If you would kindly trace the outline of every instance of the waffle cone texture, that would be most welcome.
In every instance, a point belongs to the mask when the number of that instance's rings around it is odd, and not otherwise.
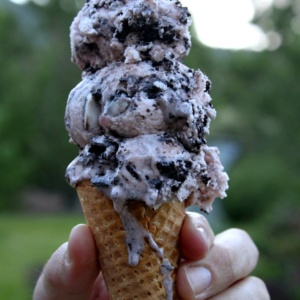
[[[140,256],[139,263],[135,266],[130,266],[128,262],[128,253],[125,241],[125,231],[121,220],[118,214],[114,209],[112,201],[104,195],[88,181],[83,181],[76,188],[87,223],[91,229],[95,239],[98,250],[98,255],[99,261],[103,275],[111,300],[129,300],[144,299],[163,300],[167,299],[164,283],[164,279],[160,269],[162,260],[157,254],[149,245],[147,241],[144,241],[144,248]],[[164,248],[164,257],[175,267],[172,272],[173,284],[173,300],[181,298],[177,295],[176,280],[176,275],[178,263],[180,255],[178,243],[180,231],[184,217],[185,211],[184,203],[176,201],[163,204],[159,209],[154,210],[146,206],[143,202],[137,201],[132,201],[129,205],[129,210],[137,219],[141,225],[151,233],[154,240],[160,248]]]

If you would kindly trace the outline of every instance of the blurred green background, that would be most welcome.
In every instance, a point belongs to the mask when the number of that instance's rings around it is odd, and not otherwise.
[[[260,52],[219,50],[206,47],[194,39],[192,50],[185,63],[194,68],[201,68],[213,82],[212,97],[218,113],[217,119],[213,121],[208,143],[220,147],[223,160],[230,177],[230,188],[226,200],[218,201],[209,218],[217,232],[233,226],[246,229],[258,245],[261,255],[259,264],[254,274],[261,277],[266,282],[273,300],[300,299],[300,185],[299,181],[300,175],[300,115],[300,47],[299,30],[292,30],[296,19],[300,25],[300,0],[289,0],[286,5],[272,6],[262,14],[257,14],[255,22],[267,32],[275,32],[281,36],[280,48]],[[0,180],[0,299],[21,300],[31,299],[34,283],[44,263],[58,246],[66,240],[73,225],[84,221],[77,202],[74,190],[67,185],[64,179],[65,168],[77,153],[75,147],[69,144],[63,121],[65,104],[69,92],[80,80],[80,70],[70,62],[69,37],[69,25],[83,1],[64,0],[36,1],[21,5],[14,4],[8,0],[0,0]]]

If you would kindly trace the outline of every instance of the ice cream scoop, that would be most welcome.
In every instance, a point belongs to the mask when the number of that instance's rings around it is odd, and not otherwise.
[[[198,204],[202,210],[211,211],[212,201],[217,197],[224,198],[228,177],[224,172],[218,156],[218,150],[214,147],[202,146],[199,154],[189,151],[174,136],[167,134],[150,134],[139,136],[135,138],[120,138],[102,135],[93,138],[80,154],[69,166],[66,175],[69,183],[75,187],[79,181],[89,180],[105,194],[108,198],[112,199],[115,208],[120,211],[125,207],[128,200],[143,201],[151,208],[156,209],[166,202],[172,202],[174,198],[182,202],[187,201],[189,205]]]
[[[152,60],[158,62],[166,58],[171,59],[181,59],[187,55],[191,46],[190,35],[188,29],[191,23],[190,15],[187,9],[181,6],[180,2],[175,0],[114,0],[88,0],[71,25],[71,40],[72,60],[84,71],[92,72],[106,65],[116,61],[125,61],[129,63],[145,60]]]
[[[210,82],[206,75],[199,70],[195,71],[176,61],[169,61],[158,65],[150,61],[135,63],[136,64],[114,63],[99,70],[95,73],[84,77],[83,81],[75,87],[71,93],[67,104],[65,120],[67,129],[73,141],[82,148],[87,144],[91,137],[101,134],[109,134],[115,136],[129,137],[133,138],[139,135],[166,132],[175,135],[184,146],[194,152],[198,151],[205,142],[204,136],[209,133],[209,127],[211,119],[215,118],[216,113],[211,104],[210,89]]]

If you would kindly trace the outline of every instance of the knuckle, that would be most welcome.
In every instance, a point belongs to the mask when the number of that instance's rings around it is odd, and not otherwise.
[[[223,266],[229,266],[225,269],[232,270],[232,275],[235,280],[238,280],[247,276],[250,274],[257,264],[259,253],[257,248],[253,241],[246,231],[239,229],[234,228],[226,231],[217,236],[216,242],[218,247],[218,252],[223,262]]]
[[[245,230],[236,228],[231,228],[233,229],[229,229],[230,233],[236,237],[239,241],[241,245],[244,245],[244,253],[247,257],[247,259],[249,259],[256,265],[257,262],[259,257],[259,251],[256,245],[251,237]]]
[[[251,276],[247,278],[249,286],[249,290],[253,291],[255,294],[255,299],[262,300],[270,300],[270,296],[267,288],[264,282],[264,281],[259,278],[254,276]]]
[[[63,285],[63,271],[65,267],[66,261],[66,256],[65,258],[67,244],[65,243],[52,255],[50,259],[47,263],[43,270],[43,276],[45,284],[49,286],[57,286],[59,287]]]
[[[245,230],[237,228],[230,228],[232,229],[228,229],[228,231],[231,235],[235,235],[234,236],[239,238],[239,239],[244,241],[245,240],[253,242],[252,241],[252,240],[250,236]]]

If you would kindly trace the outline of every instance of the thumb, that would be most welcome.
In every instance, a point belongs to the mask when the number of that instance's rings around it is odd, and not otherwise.
[[[72,230],[69,238],[69,242],[60,246],[47,263],[37,283],[34,293],[34,300],[61,300],[66,299],[79,300],[88,299],[92,291],[94,283],[100,271],[97,259],[97,252],[92,234],[87,225],[77,225]]]

